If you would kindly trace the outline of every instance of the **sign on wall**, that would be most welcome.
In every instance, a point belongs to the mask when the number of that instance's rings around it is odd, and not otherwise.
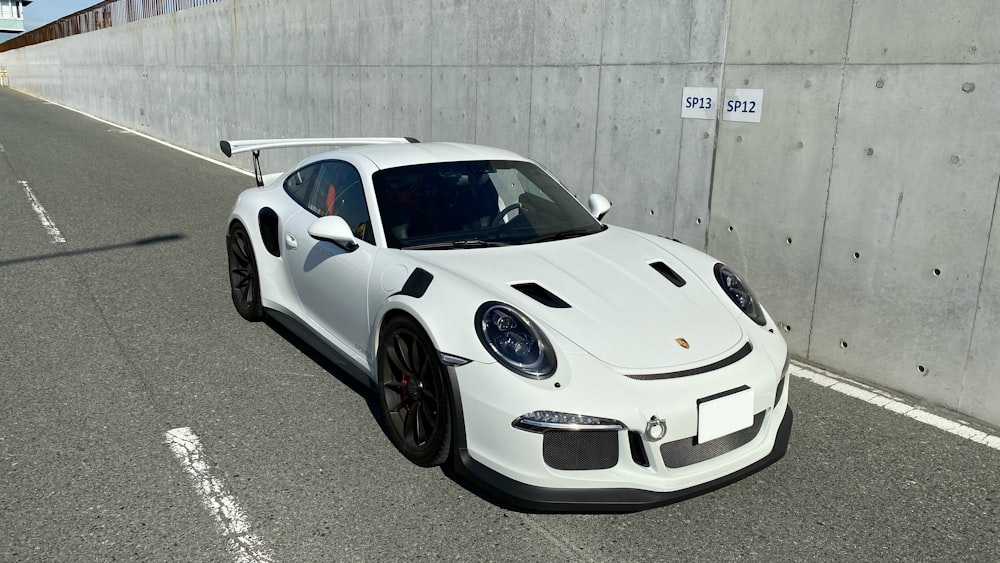
[[[723,120],[727,121],[750,122],[760,123],[761,122],[763,94],[763,89],[727,89],[725,92],[725,101],[723,107]]]
[[[718,89],[714,87],[684,87],[683,91],[681,107],[682,107],[681,118],[705,119],[716,119],[717,113],[717,103]]]

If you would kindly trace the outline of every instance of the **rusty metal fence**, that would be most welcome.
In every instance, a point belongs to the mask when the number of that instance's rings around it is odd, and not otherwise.
[[[128,23],[220,1],[221,0],[106,0],[95,5],[23,34],[0,44],[0,52],[16,49],[44,42]]]

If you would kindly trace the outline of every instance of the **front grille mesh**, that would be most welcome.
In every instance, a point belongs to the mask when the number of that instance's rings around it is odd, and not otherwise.
[[[551,431],[544,432],[543,445],[543,459],[549,467],[562,470],[590,470],[611,468],[617,464],[619,456],[619,445],[617,431],[589,431],[585,430],[577,431]]]
[[[696,436],[665,443],[660,446],[660,451],[664,464],[670,468],[677,468],[684,467],[710,459],[734,450],[752,441],[760,431],[767,411],[762,411],[754,416],[753,425],[747,428],[702,444],[695,444]]]

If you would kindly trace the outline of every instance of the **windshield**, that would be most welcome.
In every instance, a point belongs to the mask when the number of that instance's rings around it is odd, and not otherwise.
[[[531,243],[596,233],[605,228],[553,178],[533,163],[516,161],[462,161],[414,165],[381,170],[373,175],[374,188],[388,246],[394,248],[458,248]]]

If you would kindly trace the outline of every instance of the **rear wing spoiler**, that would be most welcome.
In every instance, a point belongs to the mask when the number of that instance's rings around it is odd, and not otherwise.
[[[220,149],[227,157],[244,152],[253,152],[255,178],[259,187],[264,185],[263,176],[259,160],[260,151],[281,148],[318,147],[323,146],[337,147],[401,143],[420,143],[417,139],[410,137],[358,137],[354,138],[315,138],[281,139],[237,140],[232,141],[220,140]]]

